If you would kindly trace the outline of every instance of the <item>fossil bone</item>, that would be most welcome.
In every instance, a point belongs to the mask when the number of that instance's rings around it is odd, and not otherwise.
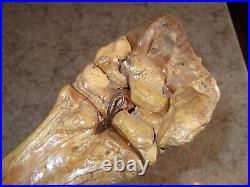
[[[149,160],[151,164],[156,162],[158,150],[163,150],[170,146],[178,146],[190,141],[204,128],[211,118],[214,109],[220,97],[220,92],[214,77],[201,65],[201,59],[193,51],[178,21],[170,15],[165,15],[146,23],[131,30],[113,42],[101,48],[97,52],[94,62],[86,67],[72,85],[67,85],[62,89],[54,106],[48,116],[43,122],[29,137],[7,156],[3,159],[3,183],[22,184],[39,184],[43,183],[56,184],[105,183],[116,183],[134,176],[139,172],[113,172],[115,171],[105,172],[101,169],[102,160],[108,160],[112,162],[115,156],[125,161],[132,160]],[[111,98],[116,92],[124,95],[125,99],[122,107],[111,115],[107,112]],[[103,124],[107,125],[99,133],[96,130]]]

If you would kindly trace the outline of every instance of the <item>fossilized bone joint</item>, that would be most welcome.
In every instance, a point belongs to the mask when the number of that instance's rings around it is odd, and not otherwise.
[[[53,108],[48,116],[36,131],[32,134],[3,160],[3,183],[58,183],[63,184],[68,183],[72,184],[85,183],[114,183],[135,176],[138,172],[118,172],[112,171],[108,172],[102,171],[101,164],[103,160],[113,161],[115,156],[126,161],[133,159],[137,161],[144,160],[149,160],[151,164],[156,161],[159,150],[163,150],[170,146],[178,146],[190,141],[204,128],[211,118],[214,109],[220,97],[220,92],[214,77],[201,65],[201,58],[194,53],[178,21],[170,15],[165,15],[146,23],[131,30],[113,42],[99,49],[93,62],[85,67],[72,85],[65,86],[61,91]],[[125,99],[120,108],[111,115],[107,113],[111,98],[117,93],[124,95]],[[107,125],[100,131],[96,130],[103,124]]]

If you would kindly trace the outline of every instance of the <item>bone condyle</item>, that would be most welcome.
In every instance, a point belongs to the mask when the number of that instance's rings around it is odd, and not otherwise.
[[[198,133],[204,129],[211,118],[220,96],[220,92],[215,79],[202,64],[202,59],[195,54],[179,22],[173,16],[164,15],[132,29],[114,41],[99,49],[92,63],[88,64],[77,77],[74,83],[63,87],[54,106],[48,116],[36,130],[8,155],[3,160],[3,183],[8,184],[76,184],[87,183],[91,184],[116,183],[126,180],[146,172],[147,165],[157,163],[157,154],[172,146],[179,146],[192,140]],[[130,171],[117,172],[112,169],[107,172],[103,170],[103,161],[108,168],[118,158],[129,165]],[[132,163],[136,164],[140,169],[134,169]],[[119,100],[114,96],[120,96]]]

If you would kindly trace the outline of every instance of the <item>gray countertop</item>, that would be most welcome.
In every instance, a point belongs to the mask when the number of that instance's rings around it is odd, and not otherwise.
[[[169,149],[158,157],[157,163],[148,169],[146,176],[137,178],[127,182],[141,183],[247,183],[247,143],[248,139],[247,112],[247,72],[239,46],[226,5],[222,3],[203,3],[199,4],[193,3],[188,4],[174,3],[162,4],[158,3],[152,4],[145,3],[135,4],[106,5],[94,4],[41,4],[37,5],[29,4],[17,4],[11,3],[3,5],[3,123],[3,157],[15,147],[42,122],[52,107],[62,86],[73,82],[85,65],[93,61],[96,50],[138,24],[163,13],[169,13],[179,18],[193,46],[195,52],[203,58],[203,64],[215,77],[221,90],[221,98],[208,127],[191,142],[183,146]]]

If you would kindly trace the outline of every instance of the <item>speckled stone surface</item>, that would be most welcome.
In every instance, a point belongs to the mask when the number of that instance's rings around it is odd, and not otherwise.
[[[225,4],[144,4],[105,5],[87,4],[38,4],[4,4],[3,15],[3,129],[3,156],[15,147],[42,122],[51,108],[60,89],[64,85],[73,82],[77,75],[83,69],[85,65],[93,60],[96,50],[100,47],[113,40],[133,26],[164,13],[169,13],[179,18],[191,42],[196,53],[202,57],[204,66],[216,77],[221,91],[221,99],[207,128],[190,143],[177,148],[171,148],[159,156],[157,163],[148,169],[146,176],[137,178],[127,183],[172,183],[176,184],[189,183],[247,183],[247,142],[248,138],[247,131],[247,73],[232,24]]]

